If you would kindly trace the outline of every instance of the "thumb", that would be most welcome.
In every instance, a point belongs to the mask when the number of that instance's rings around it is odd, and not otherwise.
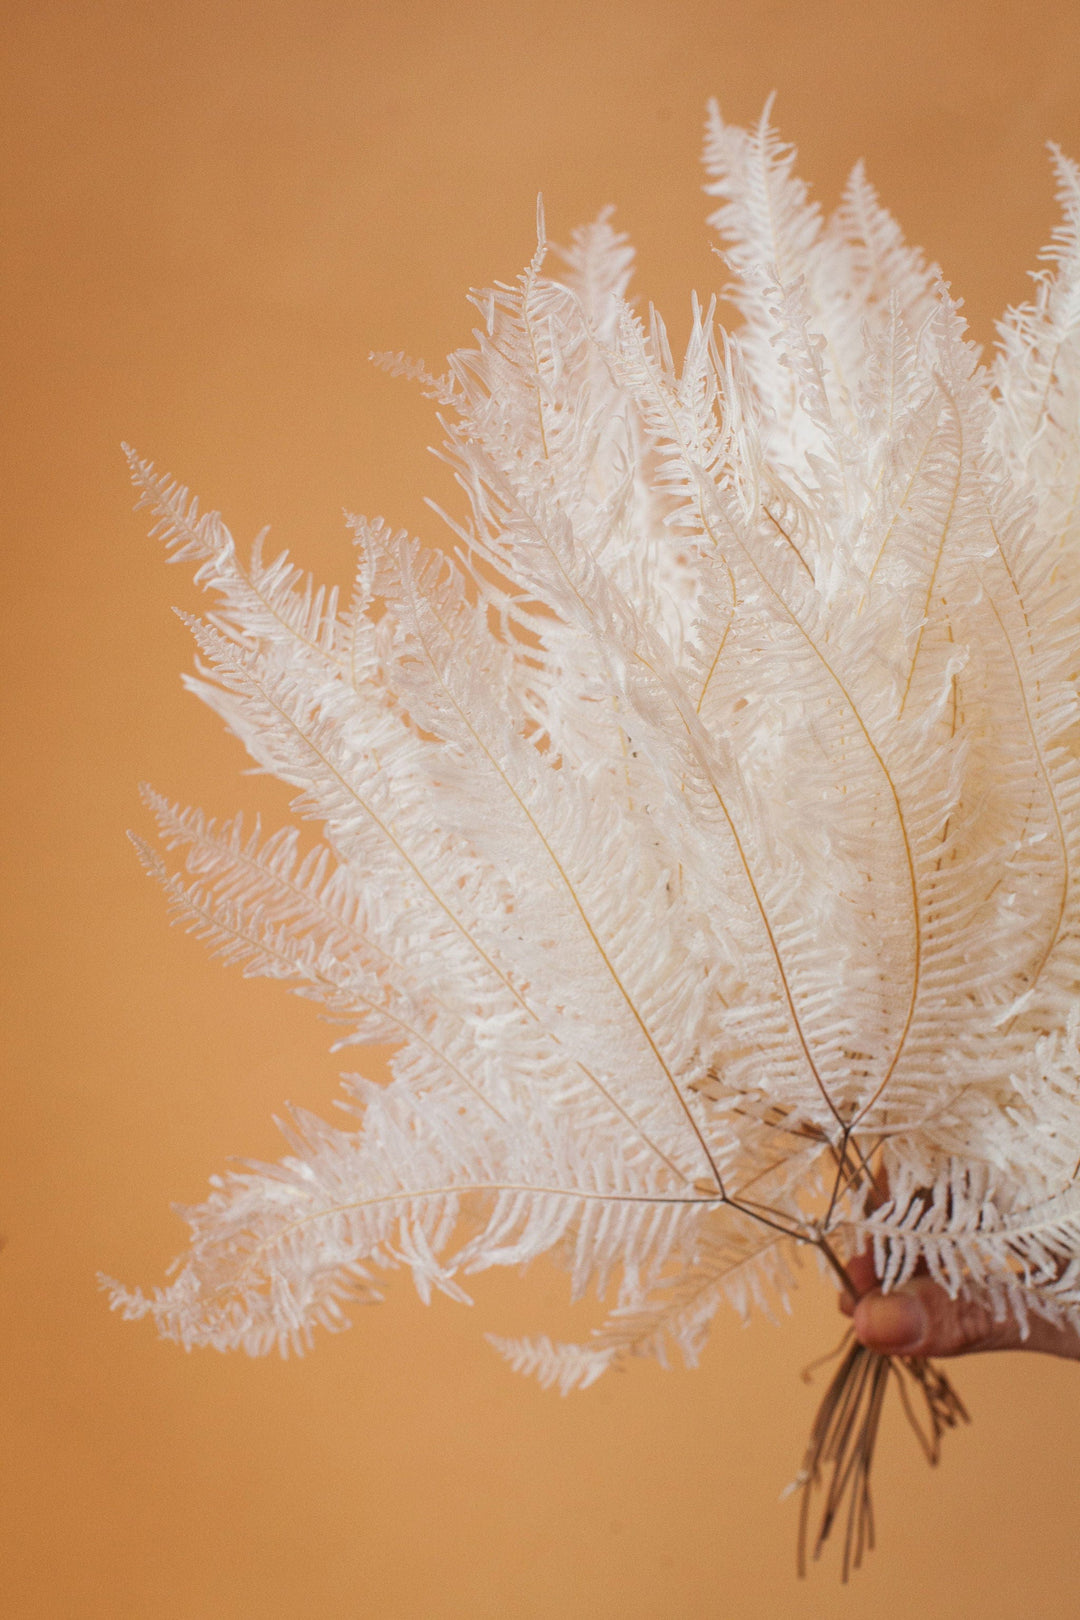
[[[888,1294],[876,1288],[857,1301],[852,1321],[857,1338],[869,1349],[883,1355],[895,1354],[942,1357],[989,1349],[1019,1348],[1022,1343],[1019,1327],[1011,1317],[996,1322],[989,1308],[969,1299],[952,1299],[943,1288],[928,1278],[917,1278]]]

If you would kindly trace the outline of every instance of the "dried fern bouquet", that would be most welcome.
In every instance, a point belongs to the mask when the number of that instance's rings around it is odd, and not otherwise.
[[[547,1255],[612,1308],[585,1345],[494,1340],[514,1366],[569,1391],[629,1355],[697,1354],[724,1298],[745,1309],[786,1283],[792,1246],[809,1245],[836,1274],[869,1243],[887,1289],[920,1271],[997,1312],[1080,1324],[1080,707],[1080,170],[1055,153],[1064,214],[1029,303],[1006,314],[994,363],[984,370],[941,275],[909,246],[857,167],[835,215],[823,220],[766,117],[751,133],[727,126],[713,108],[706,133],[707,187],[741,325],[729,334],[698,304],[681,364],[655,314],[645,323],[625,299],[633,254],[604,214],[561,253],[543,242],[518,283],[474,296],[481,326],[441,377],[387,356],[439,401],[448,457],[471,506],[451,558],[365,519],[353,520],[359,566],[350,603],[317,589],[284,557],[243,562],[223,522],[132,455],[134,479],[173,555],[193,559],[215,606],[193,629],[200,657],[193,688],[324,829],[325,843],[304,854],[295,827],[264,836],[149,796],[166,848],[184,850],[185,875],[143,850],[178,915],[222,957],[324,1003],[352,1042],[393,1045],[390,1085],[349,1077],[350,1128],[294,1113],[289,1158],[216,1177],[170,1285],[149,1295],[111,1284],[113,1304],[187,1346],[299,1349],[403,1264],[421,1293],[462,1297],[469,1273]],[[939,1369],[852,1346],[828,1392],[800,1481],[826,1484],[823,1533],[846,1502],[846,1563],[871,1539],[868,1465],[885,1388],[896,1381],[929,1446],[963,1411]]]

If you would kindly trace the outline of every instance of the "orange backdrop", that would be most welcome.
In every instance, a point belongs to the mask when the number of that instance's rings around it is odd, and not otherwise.
[[[467,287],[514,276],[532,250],[535,194],[543,188],[555,239],[610,201],[639,247],[639,287],[685,332],[691,290],[717,286],[695,164],[706,97],[747,122],[775,87],[778,119],[827,204],[858,155],[910,234],[944,266],[983,341],[1004,303],[1019,298],[1054,218],[1045,139],[1080,155],[1080,11],[1073,0],[805,0],[454,0],[39,0],[5,7],[7,450],[4,515],[7,1018],[0,1269],[3,1388],[0,1615],[115,1620],[497,1620],[665,1620],[887,1615],[897,1620],[1080,1613],[1076,1531],[1080,1462],[1080,1368],[1022,1356],[973,1359],[956,1376],[976,1416],[932,1477],[895,1422],[879,1469],[880,1551],[842,1593],[830,1568],[800,1588],[792,1570],[793,1506],[776,1500],[796,1464],[815,1399],[797,1372],[837,1334],[831,1291],[809,1274],[790,1323],[720,1321],[699,1372],[642,1367],[564,1401],[514,1377],[482,1342],[482,1332],[560,1328],[563,1282],[545,1272],[483,1280],[474,1308],[418,1305],[409,1286],[300,1363],[184,1354],[108,1314],[94,1273],[154,1282],[185,1237],[168,1201],[196,1201],[228,1154],[278,1155],[271,1113],[286,1099],[329,1108],[338,1066],[310,1006],[219,968],[166,920],[123,835],[147,823],[135,793],[141,779],[217,813],[258,804],[280,817],[284,791],[239,776],[240,750],[178,685],[191,651],[170,604],[197,605],[183,571],[168,573],[131,505],[118,443],[124,437],[192,484],[246,539],[264,522],[320,575],[346,583],[351,560],[341,506],[435,533],[422,494],[452,499],[446,474],[423,449],[437,431],[427,402],[366,366],[368,350],[404,348],[433,362],[468,337]]]

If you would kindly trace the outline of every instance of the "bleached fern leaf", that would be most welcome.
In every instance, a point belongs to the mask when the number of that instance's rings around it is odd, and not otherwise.
[[[565,1343],[555,1343],[546,1335],[533,1338],[509,1339],[487,1334],[487,1342],[505,1358],[514,1371],[527,1376],[535,1376],[543,1388],[557,1387],[560,1393],[566,1394],[576,1389],[585,1389],[597,1380],[608,1367],[612,1358],[611,1351],[594,1351],[587,1346]]]
[[[473,1271],[547,1256],[568,1272],[574,1296],[609,1290],[608,1316],[583,1346],[492,1340],[512,1365],[566,1391],[632,1355],[697,1357],[721,1300],[756,1309],[790,1293],[792,1247],[813,1246],[834,1266],[869,1241],[889,1286],[919,1269],[992,1309],[1080,1324],[1080,661],[1080,185],[1074,165],[1055,154],[1063,214],[1029,304],[1007,314],[993,371],[982,370],[948,290],[887,214],[859,166],[833,219],[823,217],[766,115],[747,133],[711,111],[706,169],[742,326],[718,332],[714,305],[695,301],[686,355],[675,358],[662,320],[627,303],[633,252],[605,212],[560,254],[543,240],[519,280],[473,296],[482,324],[440,377],[396,354],[376,359],[441,402],[448,460],[469,502],[452,559],[356,518],[357,580],[348,606],[257,542],[247,565],[221,519],[130,452],[133,479],[164,543],[214,595],[191,684],[324,832],[307,854],[294,827],[267,835],[147,796],[167,849],[184,851],[183,874],[142,848],[178,916],[224,958],[323,1001],[350,1041],[393,1046],[389,1086],[349,1076],[350,1128],[294,1118],[289,1159],[228,1174],[189,1216],[193,1244],[168,1287],[148,1295],[113,1285],[113,1303],[187,1345],[300,1348],[396,1265],[458,1299]]]

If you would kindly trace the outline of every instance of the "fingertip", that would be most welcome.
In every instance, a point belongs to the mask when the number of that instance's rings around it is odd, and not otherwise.
[[[847,1264],[846,1269],[856,1294],[862,1296],[875,1289],[877,1285],[877,1280],[872,1252],[865,1251],[853,1257]]]

